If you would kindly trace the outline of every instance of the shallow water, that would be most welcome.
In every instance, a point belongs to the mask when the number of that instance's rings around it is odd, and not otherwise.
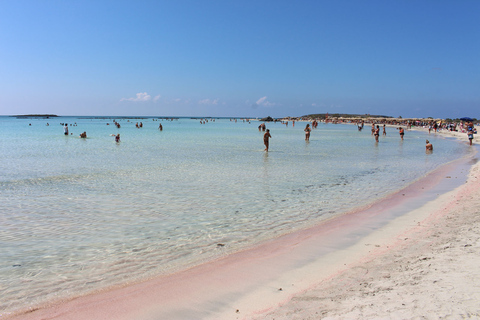
[[[473,152],[468,146],[448,139],[408,130],[402,143],[395,128],[387,128],[387,135],[376,144],[367,126],[361,133],[352,125],[321,124],[312,133],[310,142],[304,142],[304,123],[286,126],[279,123],[266,124],[271,131],[270,152],[263,152],[263,133],[257,130],[258,123],[217,119],[204,124],[195,119],[180,119],[172,121],[152,119],[116,119],[123,125],[119,130],[112,125],[112,118],[101,119],[62,117],[51,119],[20,119],[0,117],[0,284],[0,309],[3,314],[56,299],[80,295],[103,288],[178,270],[247,247],[264,240],[311,225],[356,207],[381,198],[405,186],[443,164]],[[69,128],[73,135],[64,136],[61,122],[78,124]],[[433,142],[434,154],[425,154],[425,138]],[[121,133],[121,143],[115,143],[111,134]],[[87,131],[88,139],[79,139],[78,134]],[[144,128],[135,129],[135,121],[144,123]],[[157,129],[160,122],[165,129],[161,132]]]

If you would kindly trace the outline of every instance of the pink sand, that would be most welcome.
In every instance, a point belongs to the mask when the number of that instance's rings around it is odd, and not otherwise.
[[[459,166],[457,162],[448,166],[444,166],[428,176],[400,191],[372,205],[340,216],[308,229],[285,235],[257,246],[193,268],[170,275],[152,279],[148,281],[89,295],[49,306],[15,316],[11,319],[205,319],[246,319],[252,316],[262,314],[289,300],[293,296],[310,288],[312,285],[335,276],[368,254],[380,254],[395,245],[395,236],[402,231],[397,230],[385,239],[380,239],[376,245],[359,250],[352,248],[358,241],[400,216],[426,203],[443,183],[448,182],[445,175],[452,175],[451,181],[455,181],[452,171]]]

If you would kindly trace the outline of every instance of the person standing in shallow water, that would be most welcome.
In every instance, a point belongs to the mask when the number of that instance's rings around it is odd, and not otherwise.
[[[401,126],[399,129],[399,133],[402,141],[404,140],[404,130]]]
[[[380,130],[379,125],[377,125],[375,131],[374,129],[374,133],[375,141],[378,142],[379,140],[379,132]]]
[[[304,128],[305,134],[305,140],[308,141],[309,141],[311,129],[310,126],[310,124],[307,124],[305,130]]]
[[[269,129],[267,129],[265,134],[264,135],[264,141],[265,149],[264,151],[268,152],[269,146],[269,138],[271,138],[270,132]]]

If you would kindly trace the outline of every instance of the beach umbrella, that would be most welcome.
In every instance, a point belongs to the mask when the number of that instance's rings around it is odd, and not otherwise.
[[[460,119],[460,120],[465,121],[473,121],[473,119],[469,117],[463,117],[461,118]]]

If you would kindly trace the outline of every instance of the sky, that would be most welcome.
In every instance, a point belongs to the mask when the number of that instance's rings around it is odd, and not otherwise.
[[[410,117],[458,118],[467,116],[480,119],[480,1],[474,0],[328,0],[196,0],[146,1],[0,0],[0,115],[37,114],[119,116],[292,117],[318,113],[365,114]]]

